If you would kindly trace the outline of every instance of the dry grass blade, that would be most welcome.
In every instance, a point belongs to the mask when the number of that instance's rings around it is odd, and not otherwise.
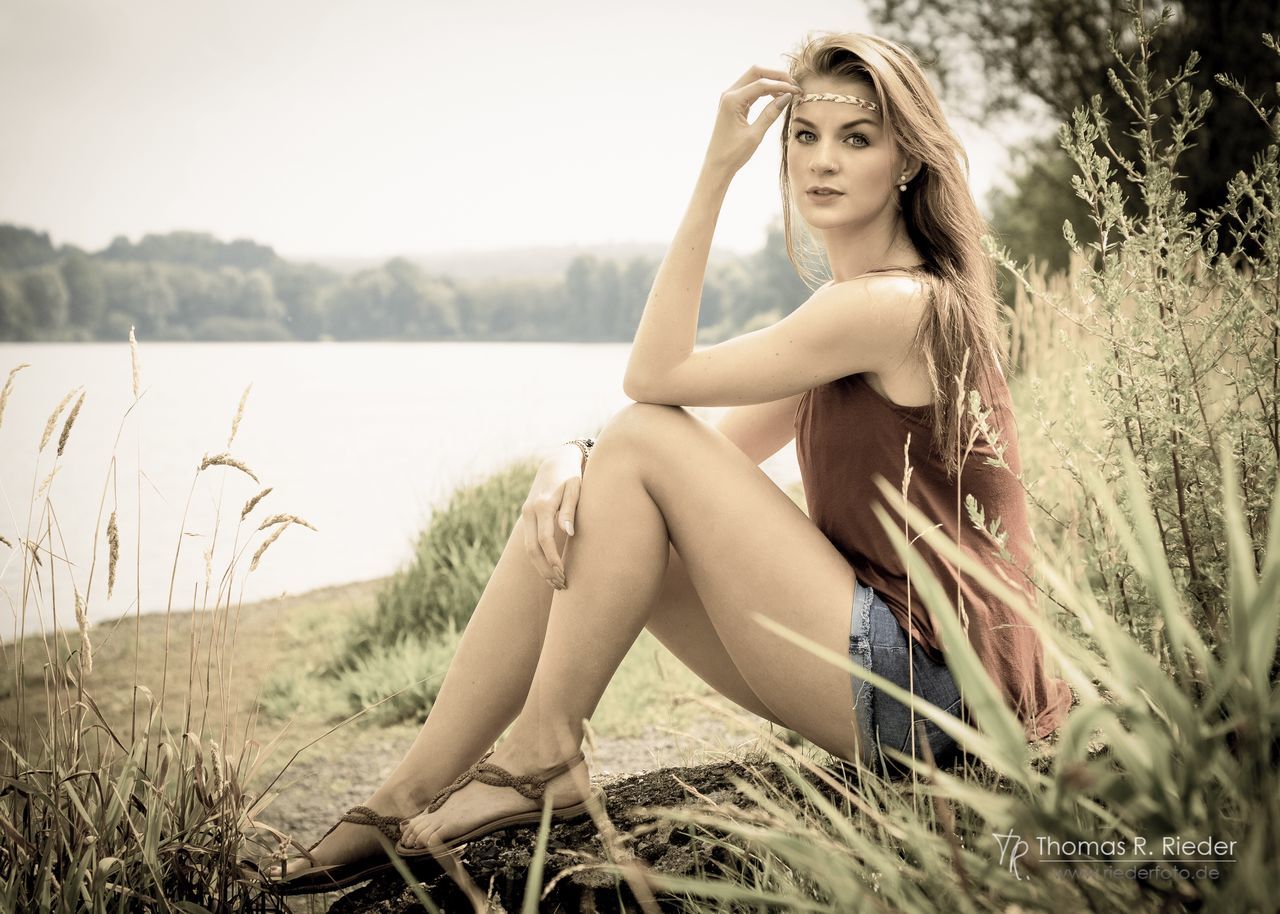
[[[197,471],[202,471],[210,466],[217,465],[229,466],[237,469],[243,472],[256,482],[260,482],[256,474],[242,462],[226,453],[221,453],[213,456],[205,455]]]
[[[14,376],[19,371],[31,365],[28,363],[22,363],[10,370],[3,389],[0,392],[0,424],[2,424],[5,409],[10,392],[12,388]]]
[[[64,424],[59,440],[57,450],[57,456],[61,457],[65,448],[72,427],[84,401],[86,393],[82,392],[73,407]]]
[[[21,541],[25,544],[31,553],[36,565],[42,567],[42,561],[39,555],[37,546],[33,541],[28,540]]]
[[[252,384],[249,384],[245,389],[240,399],[237,411],[232,422],[230,434],[227,441],[227,447],[230,447],[234,439],[243,415],[244,409]]]
[[[7,538],[0,534],[0,542],[11,549],[13,548],[12,544]]]
[[[273,490],[273,487],[266,487],[246,502],[240,516],[243,521],[257,504],[268,494]]]
[[[62,399],[48,419],[41,440],[39,450],[42,452],[50,439],[54,428],[59,417],[76,392],[76,388],[72,388]]]
[[[116,512],[114,509],[108,521],[107,535],[109,547],[108,582],[108,599],[113,591],[116,578],[116,572],[119,555],[119,534],[116,519]]]
[[[318,530],[315,526],[295,515],[282,513],[273,515],[264,520],[260,525],[258,530],[264,530],[268,527],[280,523],[288,524],[293,523],[307,527],[313,530]]]

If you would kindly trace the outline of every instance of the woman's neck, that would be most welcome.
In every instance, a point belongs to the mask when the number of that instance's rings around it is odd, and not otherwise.
[[[849,226],[823,231],[822,235],[834,282],[842,282],[874,270],[909,267],[919,264],[923,259],[908,238],[899,217],[887,225],[874,223],[855,229]]]

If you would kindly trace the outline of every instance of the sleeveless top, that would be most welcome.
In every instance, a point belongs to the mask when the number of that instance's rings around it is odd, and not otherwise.
[[[1013,474],[1021,471],[1011,400],[1006,382],[999,373],[983,397],[982,409],[992,409],[987,421],[1010,469],[989,465],[985,458],[997,456],[991,442],[980,433],[957,477],[949,480],[932,444],[932,406],[906,406],[894,403],[872,388],[863,374],[850,375],[813,388],[802,396],[795,415],[796,452],[810,518],[849,562],[859,582],[876,590],[902,627],[935,662],[943,661],[941,644],[927,608],[909,586],[906,571],[871,507],[878,503],[900,526],[902,515],[885,503],[873,479],[881,477],[900,493],[909,452],[908,501],[940,526],[948,539],[1033,598],[1034,590],[1022,570],[1029,568],[1031,537],[1023,489]],[[976,654],[1031,739],[1041,738],[1059,728],[1072,702],[1072,692],[1065,681],[1047,676],[1040,636],[1009,607],[938,554],[920,538],[913,543],[938,580],[963,610],[957,609]],[[982,507],[988,527],[997,517],[1007,535],[1005,547],[1017,566],[999,556],[999,545],[990,533],[974,528],[965,505],[969,494]],[[961,492],[957,519],[957,478]]]

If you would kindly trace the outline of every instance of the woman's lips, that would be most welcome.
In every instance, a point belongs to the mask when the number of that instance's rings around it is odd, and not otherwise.
[[[806,194],[809,199],[816,201],[828,201],[836,199],[844,194],[837,192],[827,192],[807,191]]]

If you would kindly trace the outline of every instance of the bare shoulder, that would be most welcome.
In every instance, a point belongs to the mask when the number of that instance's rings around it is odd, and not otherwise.
[[[848,313],[849,319],[865,328],[873,322],[883,331],[893,335],[896,331],[906,333],[906,342],[914,332],[928,304],[930,289],[927,278],[905,273],[873,273],[830,284],[819,289],[815,295],[821,294],[830,298],[837,309]]]
[[[905,272],[885,272],[881,273],[869,273],[839,282],[832,280],[820,289],[843,290],[844,294],[879,299],[887,299],[895,303],[914,298],[927,299],[929,291],[928,279],[922,275]]]

